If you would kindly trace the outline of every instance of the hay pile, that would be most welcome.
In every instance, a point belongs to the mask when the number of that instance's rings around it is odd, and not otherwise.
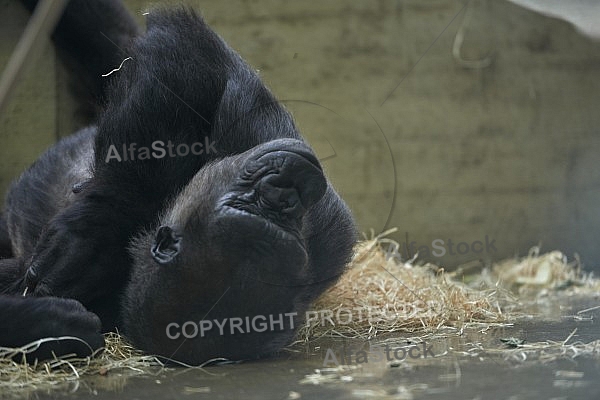
[[[487,329],[498,326],[509,326],[524,315],[527,299],[548,295],[552,293],[581,294],[592,295],[600,292],[600,281],[583,272],[578,257],[572,262],[567,262],[567,257],[558,250],[541,255],[539,247],[532,248],[526,257],[499,262],[490,269],[485,268],[468,277],[461,274],[474,265],[468,265],[448,274],[443,268],[429,263],[419,264],[413,259],[405,261],[392,257],[385,247],[397,249],[398,243],[384,237],[394,229],[356,244],[354,257],[348,270],[335,285],[323,294],[312,307],[315,311],[299,332],[299,340],[306,342],[322,336],[360,338],[369,339],[384,333],[406,333],[423,337],[442,332],[461,332],[465,329],[474,328]],[[468,286],[463,281],[471,282]]]
[[[96,352],[92,357],[78,358],[65,356],[33,365],[13,361],[12,356],[21,354],[26,355],[35,350],[44,339],[40,340],[19,348],[0,348],[0,392],[5,393],[11,390],[36,389],[52,388],[78,381],[81,376],[103,376],[116,371],[122,372],[127,371],[129,375],[134,375],[158,373],[164,365],[155,357],[147,355],[129,345],[122,336],[116,333],[105,334],[105,348],[101,351]]]
[[[484,325],[488,327],[510,324],[515,319],[503,312],[503,305],[514,303],[514,298],[507,290],[491,285],[483,289],[475,289],[455,280],[441,268],[432,264],[416,265],[413,260],[401,261],[384,250],[384,244],[398,245],[384,237],[389,231],[357,244],[354,257],[348,270],[335,285],[323,294],[312,307],[316,314],[300,330],[299,337],[303,342],[324,336],[338,336],[369,339],[383,333],[400,332],[415,334],[429,334],[444,328],[462,329]]]
[[[546,290],[559,290],[570,289],[572,293],[591,294],[600,290],[600,281],[593,278],[593,274],[584,274],[577,254],[574,261],[568,263],[566,255],[559,251],[554,251],[540,255],[540,248],[536,246],[530,249],[528,256],[518,260],[507,260],[496,264],[493,268],[494,276],[506,287],[517,289],[520,295],[547,293]]]

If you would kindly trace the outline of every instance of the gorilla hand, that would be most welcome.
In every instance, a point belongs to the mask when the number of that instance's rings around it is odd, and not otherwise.
[[[0,324],[2,328],[0,332],[0,342],[3,347],[21,347],[41,339],[46,339],[25,356],[28,362],[52,358],[53,354],[57,356],[72,354],[82,357],[91,355],[93,351],[104,346],[104,340],[100,330],[100,321],[98,317],[84,308],[79,302],[71,299],[44,297],[40,298],[0,296],[0,302],[3,312],[0,316]],[[18,353],[14,356],[18,358],[22,355]]]
[[[84,198],[64,210],[51,220],[42,234],[36,246],[22,284],[22,292],[35,296],[53,296],[73,298],[83,303],[85,307],[98,314],[102,321],[104,329],[112,329],[117,320],[119,294],[129,278],[130,258],[127,252],[128,234],[126,223],[128,219],[113,210],[108,212],[101,210],[107,207],[108,203]]]

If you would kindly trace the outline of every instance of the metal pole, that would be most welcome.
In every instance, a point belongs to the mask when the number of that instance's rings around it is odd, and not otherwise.
[[[30,59],[35,49],[40,42],[39,38],[49,37],[61,17],[68,0],[41,0],[36,7],[20,39],[7,64],[0,80],[0,115],[4,112],[7,105],[10,101],[17,83],[23,71],[25,65]]]

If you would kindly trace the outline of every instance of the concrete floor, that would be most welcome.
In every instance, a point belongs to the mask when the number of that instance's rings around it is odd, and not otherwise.
[[[563,342],[576,327],[576,333],[569,339],[570,343],[589,343],[600,338],[595,319],[600,318],[600,309],[586,314],[591,320],[577,321],[573,318],[577,311],[598,305],[597,297],[557,298],[551,296],[529,310],[536,316],[516,322],[514,326],[484,331],[466,330],[461,336],[453,335],[431,339],[427,345],[434,357],[404,358],[398,353],[399,361],[395,360],[392,352],[378,359],[373,351],[367,351],[371,360],[348,358],[349,354],[370,346],[388,344],[390,349],[414,347],[405,336],[393,335],[369,342],[343,339],[324,339],[305,345],[296,345],[275,359],[199,369],[174,368],[140,376],[134,371],[112,372],[105,376],[88,377],[50,390],[4,392],[0,397],[14,399],[86,398],[103,399],[180,399],[184,398],[239,399],[501,399],[511,400],[540,399],[597,399],[600,395],[600,348],[591,356],[575,356],[571,351],[550,361],[557,351],[547,349],[543,352],[509,349],[499,339],[513,337],[524,340],[526,345],[549,341]],[[331,349],[340,363],[342,354],[346,354],[347,364],[336,367],[325,349]],[[389,355],[393,362],[385,361]]]

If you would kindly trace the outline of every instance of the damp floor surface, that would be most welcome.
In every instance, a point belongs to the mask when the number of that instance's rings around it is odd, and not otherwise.
[[[141,375],[136,371],[112,372],[105,376],[86,377],[66,385],[34,391],[14,391],[1,393],[1,398],[34,399],[59,398],[136,399],[391,399],[600,399],[600,347],[579,355],[580,346],[557,348],[556,343],[578,344],[585,345],[600,339],[600,308],[580,315],[576,312],[600,305],[599,296],[541,300],[529,308],[533,317],[520,319],[514,326],[479,331],[474,329],[426,340],[429,352],[426,358],[395,360],[392,354],[375,353],[387,344],[389,349],[409,348],[417,345],[406,335],[380,337],[370,342],[353,339],[324,339],[308,344],[298,345],[274,359],[196,369],[160,369]],[[531,349],[537,343],[555,343],[554,349]],[[512,349],[500,339],[512,339],[524,347]],[[345,365],[335,366],[332,355],[342,364],[343,353],[347,358],[351,351],[353,355]],[[371,360],[358,362],[355,356],[362,349]]]

